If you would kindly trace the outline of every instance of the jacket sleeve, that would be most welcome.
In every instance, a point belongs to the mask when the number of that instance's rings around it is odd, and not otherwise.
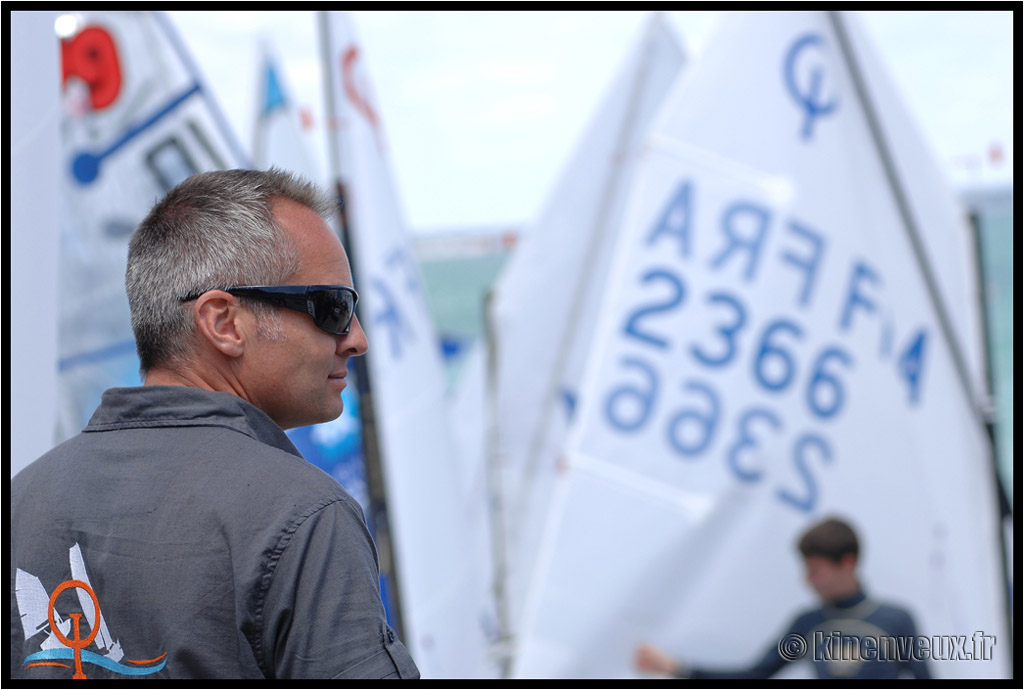
[[[782,655],[780,648],[785,640],[794,640],[798,638],[804,642],[804,652],[806,652],[806,616],[801,616],[792,622],[787,631],[778,638],[780,642],[768,648],[754,664],[746,667],[730,669],[717,669],[699,668],[683,669],[682,677],[697,679],[762,679],[769,678],[780,670],[788,663],[802,657],[802,653],[788,659]]]
[[[779,653],[777,648],[769,648],[755,664],[747,667],[731,669],[718,669],[694,668],[683,671],[682,677],[696,679],[763,679],[768,678],[778,671],[786,664],[786,660]]]
[[[419,678],[419,672],[405,647],[387,623],[381,598],[377,555],[361,511],[354,501],[341,499],[315,509],[283,539],[262,608],[262,659],[270,678]]]

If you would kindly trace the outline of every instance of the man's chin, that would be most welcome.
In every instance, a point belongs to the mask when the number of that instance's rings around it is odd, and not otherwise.
[[[310,415],[306,418],[291,419],[284,423],[278,422],[282,429],[286,430],[327,423],[335,420],[341,417],[344,408],[340,398],[336,405],[320,411],[315,415]]]
[[[341,417],[344,411],[344,407],[343,402],[339,396],[336,402],[337,404],[324,411],[324,418],[314,423],[324,423],[331,422]]]

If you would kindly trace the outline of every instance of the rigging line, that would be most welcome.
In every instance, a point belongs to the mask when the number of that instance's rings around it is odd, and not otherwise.
[[[970,377],[967,365],[947,312],[904,189],[900,181],[891,151],[885,139],[880,122],[858,64],[844,22],[837,11],[829,11],[828,15],[834,29],[872,138],[904,227],[944,337],[952,355],[959,383],[976,421],[984,428],[984,419]]]
[[[845,25],[838,11],[829,11],[828,15],[834,29],[868,125],[877,152],[880,158],[919,268],[925,281],[931,302],[952,355],[959,382],[975,420],[980,426],[988,447],[990,462],[994,463],[996,455],[994,439],[990,429],[990,409],[981,406],[972,386],[966,362],[949,319],[904,190],[896,171],[895,163],[885,140],[879,120],[874,108],[854,54]],[[1000,532],[997,536],[1002,562],[1003,596],[1006,614],[1006,625],[1010,640],[1013,640],[1012,610],[1008,579],[1008,555],[1005,542]],[[1002,491],[997,472],[993,466],[992,474],[995,481],[995,490],[1002,498]],[[1002,509],[996,526],[1002,531]],[[1011,643],[1011,667],[1015,652]]]

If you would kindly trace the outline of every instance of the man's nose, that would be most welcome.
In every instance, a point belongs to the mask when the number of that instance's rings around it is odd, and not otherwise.
[[[368,351],[368,341],[365,332],[362,328],[360,323],[358,317],[354,315],[350,324],[349,333],[338,338],[338,343],[337,350],[338,354],[349,356],[356,356],[364,354]]]

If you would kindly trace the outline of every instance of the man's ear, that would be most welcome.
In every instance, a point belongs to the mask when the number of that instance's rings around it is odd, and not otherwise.
[[[243,355],[246,342],[245,314],[237,297],[221,290],[213,290],[203,293],[197,300],[193,310],[199,334],[203,340],[226,356],[234,358]]]

